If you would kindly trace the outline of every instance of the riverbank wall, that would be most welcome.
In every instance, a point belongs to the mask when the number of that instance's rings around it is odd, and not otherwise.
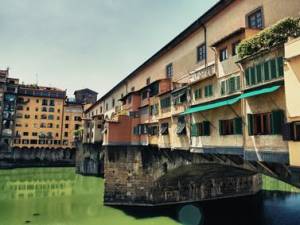
[[[75,153],[76,153],[75,149],[50,149],[44,148],[46,149],[40,148],[36,149],[30,148],[31,149],[25,148],[27,149],[19,148],[10,148],[2,145],[0,148],[0,169],[24,168],[29,167],[75,167]]]

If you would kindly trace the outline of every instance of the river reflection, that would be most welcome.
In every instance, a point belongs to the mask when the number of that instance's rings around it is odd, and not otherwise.
[[[175,224],[196,225],[221,225],[225,224],[236,225],[296,225],[300,224],[300,197],[299,190],[288,185],[270,178],[264,177],[264,190],[259,195],[241,198],[220,200],[216,201],[209,201],[202,203],[161,207],[144,208],[138,207],[107,207],[103,205],[103,192],[104,188],[103,179],[76,175],[73,168],[48,168],[38,169],[27,169],[5,170],[0,171],[0,225],[34,224],[39,225],[132,225],[140,224],[144,225],[171,225]]]

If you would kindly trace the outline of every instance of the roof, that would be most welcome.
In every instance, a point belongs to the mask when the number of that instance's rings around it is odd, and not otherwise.
[[[88,88],[83,88],[85,89],[76,90],[74,93],[74,94],[82,92],[88,92],[94,94],[98,94],[98,93]]]
[[[98,100],[95,104],[97,104],[98,101],[102,101],[104,99],[108,96],[116,89],[137,73],[145,68],[166,53],[174,48],[187,38],[201,27],[203,27],[203,24],[210,20],[212,18],[220,12],[222,11],[228,6],[236,0],[220,0],[189,26],[183,31],[173,39],[157,52],[131,73],[128,75],[118,83],[109,91]]]

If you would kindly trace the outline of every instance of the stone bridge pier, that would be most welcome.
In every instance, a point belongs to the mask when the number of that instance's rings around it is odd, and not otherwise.
[[[86,143],[82,144],[83,143],[78,143],[76,149],[76,173],[84,175],[97,176],[102,176],[103,174],[103,161],[104,156],[102,148],[102,143],[96,143],[90,144]]]
[[[105,193],[104,200],[106,205],[141,205],[146,206],[181,203],[216,199],[249,195],[253,195],[261,190],[262,184],[261,176],[255,166],[250,163],[245,162],[240,156],[227,155],[218,155],[200,154],[177,150],[173,151],[169,150],[162,150],[155,147],[129,146],[104,146],[105,156],[104,170],[105,182]]]

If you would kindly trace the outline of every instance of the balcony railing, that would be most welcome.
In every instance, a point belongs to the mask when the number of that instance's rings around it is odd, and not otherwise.
[[[194,71],[190,74],[189,81],[191,83],[201,80],[202,80],[215,75],[216,73],[216,68],[215,64],[211,64],[204,68]]]

